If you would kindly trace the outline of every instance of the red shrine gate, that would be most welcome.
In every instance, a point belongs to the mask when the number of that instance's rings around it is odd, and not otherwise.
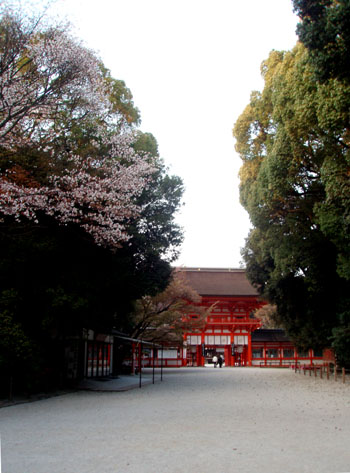
[[[226,366],[274,366],[285,367],[299,365],[311,365],[323,363],[321,351],[311,349],[304,351],[297,350],[283,331],[279,329],[261,329],[261,321],[253,316],[253,311],[266,303],[260,300],[257,292],[247,280],[244,269],[181,268],[177,270],[182,274],[189,284],[201,297],[200,306],[209,310],[204,325],[200,325],[201,329],[193,329],[184,334],[184,346],[166,344],[162,350],[147,349],[141,354],[142,366],[159,367],[204,366],[212,361],[214,355],[222,355]],[[198,314],[194,313],[188,316],[194,319],[198,318]]]
[[[200,331],[185,334],[186,356],[186,366],[202,366],[211,361],[214,355],[222,355],[226,366],[252,366],[252,350],[251,333],[261,326],[261,322],[251,314],[254,310],[264,305],[264,302],[259,301],[257,292],[249,283],[243,269],[232,269],[182,268],[181,271],[185,276],[188,282],[202,297],[201,306],[207,308],[212,308],[206,320],[204,328]],[[196,318],[195,314],[189,316]]]

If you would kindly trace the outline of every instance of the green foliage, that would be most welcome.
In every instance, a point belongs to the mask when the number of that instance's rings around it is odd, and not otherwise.
[[[350,76],[350,0],[293,0],[294,10],[302,20],[297,26],[297,33],[302,43],[307,47],[310,52],[310,60],[315,70],[317,79],[323,82],[331,78],[336,78],[349,82]]]
[[[130,242],[129,249],[137,260],[137,267],[147,273],[147,265],[151,266],[160,257],[165,261],[170,263],[178,257],[178,249],[183,240],[183,230],[175,221],[175,216],[182,204],[182,197],[184,190],[183,182],[180,177],[168,174],[168,170],[158,155],[158,145],[154,136],[150,133],[137,132],[138,138],[134,144],[134,148],[139,152],[146,152],[157,159],[157,168],[152,177],[152,182],[143,192],[137,202],[142,208],[139,218],[131,223],[128,230],[133,237]]]
[[[254,226],[243,250],[243,256],[247,265],[247,275],[263,296],[277,306],[279,316],[284,326],[299,346],[304,348],[328,346],[333,327],[338,327],[341,308],[345,295],[350,289],[348,216],[350,211],[349,192],[350,159],[349,148],[349,130],[350,88],[345,84],[334,79],[322,85],[315,81],[307,50],[300,43],[290,52],[272,52],[267,60],[263,62],[262,71],[265,82],[264,91],[252,93],[250,103],[235,124],[234,135],[237,141],[236,148],[244,162],[240,172],[240,198]]]
[[[23,363],[31,359],[33,354],[33,345],[31,341],[26,335],[20,323],[15,322],[13,312],[11,311],[15,310],[15,300],[19,297],[15,290],[5,290],[1,292],[0,303],[0,331],[1,335],[0,340],[0,369],[2,373],[11,373],[15,370],[20,368]]]
[[[117,111],[125,117],[126,121],[129,125],[134,124],[139,125],[141,120],[140,117],[140,113],[138,109],[134,107],[133,101],[133,97],[131,91],[126,86],[125,82],[121,80],[111,79],[110,77],[109,81],[112,87],[112,91],[110,99],[114,106],[113,110]]]
[[[0,391],[0,395],[4,395],[12,398],[14,384],[17,389],[28,388],[33,385],[32,377],[37,376],[40,367],[40,359],[38,347],[25,331],[24,327],[16,318],[16,308],[19,296],[18,292],[14,289],[4,289],[0,295]]]
[[[150,133],[143,133],[139,131],[136,133],[137,139],[133,146],[136,151],[141,151],[149,153],[151,156],[155,157],[159,157],[158,148],[158,144],[154,136]]]
[[[343,323],[339,326],[333,329],[331,338],[332,342],[332,347],[336,354],[337,364],[346,367],[350,368],[350,316],[349,318],[350,313],[348,312],[347,314],[343,314],[342,321]]]

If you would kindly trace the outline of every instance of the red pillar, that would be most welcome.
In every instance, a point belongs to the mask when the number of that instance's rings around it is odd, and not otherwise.
[[[132,374],[135,374],[135,360],[136,356],[135,349],[135,344],[136,343],[132,342],[132,361],[131,359],[132,367]]]
[[[248,366],[252,366],[252,351],[251,336],[251,332],[249,332],[248,335],[248,345],[247,358],[247,362]]]
[[[197,345],[197,366],[201,366],[201,362],[202,358],[201,353],[202,348],[201,345]]]
[[[189,350],[188,352],[190,345],[188,343],[188,334],[186,333],[184,333],[183,339],[186,344],[185,346],[186,348],[186,357],[182,356],[182,366],[187,366],[187,362],[188,356]],[[184,351],[182,348],[182,355],[184,355]]]
[[[202,347],[205,342],[205,334],[203,333],[201,333],[201,344],[199,352],[200,356],[200,364],[199,362],[198,366],[205,366],[205,358],[203,354],[202,353]]]
[[[230,339],[229,354],[229,358],[230,362],[229,366],[234,366],[234,355],[232,355],[232,345],[234,341],[234,335],[232,331],[230,334]]]
[[[231,356],[231,351],[230,346],[225,346],[224,351],[225,366],[230,366],[232,365]]]
[[[181,366],[187,366],[187,353],[188,347],[186,345],[185,349],[183,346],[180,350],[181,358]],[[186,356],[185,358],[185,354],[186,352]]]
[[[278,350],[279,354],[280,366],[283,366],[283,351],[282,346],[280,343]]]

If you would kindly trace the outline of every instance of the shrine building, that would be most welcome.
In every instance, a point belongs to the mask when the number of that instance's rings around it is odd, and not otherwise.
[[[317,352],[311,349],[303,351],[297,349],[281,329],[261,329],[262,322],[254,316],[254,311],[267,303],[260,299],[256,289],[249,283],[244,269],[185,268],[180,269],[191,287],[196,290],[201,297],[200,305],[208,310],[204,328],[199,331],[184,333],[184,348],[182,352],[182,366],[203,366],[210,364],[214,355],[222,355],[226,366],[289,366],[297,364],[313,364],[322,363],[322,352]],[[190,314],[194,319],[197,314]]]
[[[261,322],[253,316],[254,310],[262,307],[265,303],[260,300],[257,291],[249,282],[243,269],[182,268],[181,271],[189,285],[201,296],[201,306],[209,310],[204,328],[200,332],[185,333],[184,338],[186,349],[187,366],[203,366],[212,360],[214,355],[222,355],[226,366],[252,366],[252,333],[261,326]],[[195,314],[189,316],[196,318]]]

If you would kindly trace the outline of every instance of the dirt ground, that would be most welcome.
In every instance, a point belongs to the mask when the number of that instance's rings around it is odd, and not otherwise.
[[[288,369],[232,368],[185,368],[165,370],[163,382],[157,381],[142,388],[121,392],[76,392],[31,403],[17,405],[0,409],[0,428],[2,448],[2,473],[185,473],[224,473],[229,472],[252,473],[338,473],[350,472],[350,385],[297,374]]]

